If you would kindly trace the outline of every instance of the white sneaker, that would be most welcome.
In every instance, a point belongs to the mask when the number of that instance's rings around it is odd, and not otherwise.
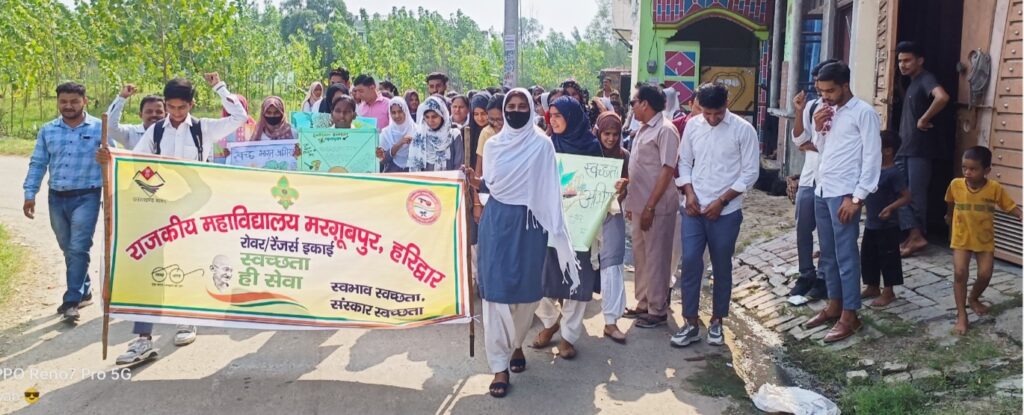
[[[152,340],[140,336],[131,342],[127,351],[123,354],[117,357],[116,362],[117,365],[128,365],[144,361],[156,356],[156,352],[153,348]]]
[[[178,324],[174,341],[175,346],[184,346],[188,345],[192,343],[196,340],[197,334],[197,327],[193,325],[179,325]]]
[[[713,323],[708,330],[707,343],[710,345],[714,345],[719,346],[724,344],[724,336],[723,329],[721,321]]]

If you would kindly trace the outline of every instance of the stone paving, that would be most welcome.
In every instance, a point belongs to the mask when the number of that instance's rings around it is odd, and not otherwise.
[[[797,308],[786,303],[788,290],[799,275],[795,232],[791,230],[786,234],[770,240],[753,243],[734,258],[733,297],[734,306],[745,308],[747,314],[755,316],[765,328],[787,334],[798,340],[809,339],[819,341],[825,336],[828,325],[805,331],[800,325],[826,306],[826,301],[817,301]],[[904,285],[896,288],[897,300],[884,307],[872,308],[865,303],[865,315],[916,323],[926,323],[955,317],[952,281],[952,255],[950,250],[933,245],[915,257],[903,259]],[[996,268],[989,287],[982,296],[982,300],[991,304],[999,304],[1020,298],[1022,290],[1021,268],[1000,263]],[[827,346],[831,350],[843,350],[866,339],[881,337],[881,333],[865,325],[861,332],[850,338]],[[1019,316],[1016,326],[1005,335],[1020,341]],[[992,318],[975,316],[968,308],[970,323]],[[971,273],[972,284],[976,270],[972,262]],[[1020,316],[1017,309],[1007,313]]]

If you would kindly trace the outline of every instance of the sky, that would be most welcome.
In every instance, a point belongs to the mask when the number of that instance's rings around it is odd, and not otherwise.
[[[386,14],[394,7],[404,7],[414,10],[420,7],[435,11],[445,16],[452,14],[458,9],[471,18],[483,29],[493,28],[499,32],[502,32],[504,17],[504,0],[472,0],[464,1],[442,0],[344,0],[350,12],[355,14],[361,7],[371,14],[375,13]],[[536,18],[545,29],[569,34],[575,26],[582,33],[597,12],[596,0],[520,0],[521,16]]]

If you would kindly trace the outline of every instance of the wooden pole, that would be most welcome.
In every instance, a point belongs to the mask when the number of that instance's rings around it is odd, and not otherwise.
[[[464,179],[464,194],[466,209],[466,230],[465,237],[467,245],[466,254],[466,258],[468,281],[470,321],[469,330],[469,353],[470,357],[475,357],[475,297],[472,248],[469,244],[470,238],[470,227],[474,219],[473,212],[474,202],[472,189],[470,185],[470,179],[467,174]],[[467,123],[463,130],[464,150],[464,167],[470,167],[471,153],[471,130]]]
[[[112,157],[109,157],[103,167],[103,192],[104,226],[104,250],[103,287],[102,291],[103,305],[102,350],[102,360],[107,360],[110,318],[111,278],[112,212],[111,206],[113,193],[110,182],[113,170]],[[102,116],[101,148],[108,149],[107,136],[108,116],[105,112]]]

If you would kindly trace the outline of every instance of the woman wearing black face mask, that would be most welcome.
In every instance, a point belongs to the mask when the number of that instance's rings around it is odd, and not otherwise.
[[[285,110],[283,102],[281,98],[276,96],[272,96],[265,99],[261,106],[260,118],[253,136],[256,141],[296,139],[297,135],[295,131],[285,119]]]
[[[504,397],[510,388],[510,371],[518,373],[527,369],[522,346],[542,295],[541,280],[548,243],[555,247],[557,266],[566,273],[570,292],[581,289],[578,266],[562,209],[561,190],[554,146],[549,138],[531,122],[534,116],[533,101],[526,89],[518,88],[511,91],[504,99],[504,128],[484,144],[484,176],[481,182],[472,169],[464,169],[474,188],[489,190],[490,196],[480,223],[478,244],[479,258],[479,291],[482,298],[486,354],[490,370],[495,375],[488,392],[495,397]],[[475,204],[481,203],[477,194]]]

